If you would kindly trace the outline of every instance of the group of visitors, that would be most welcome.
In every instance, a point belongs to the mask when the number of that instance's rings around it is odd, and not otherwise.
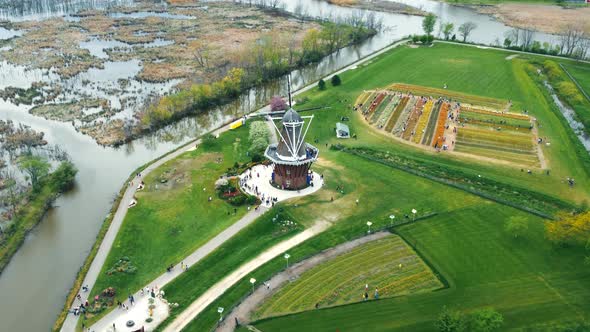
[[[367,284],[365,284],[365,290],[363,295],[362,293],[362,297],[363,301],[368,301],[369,297],[369,285]],[[375,288],[374,293],[374,298],[375,300],[379,299],[379,295],[378,288]],[[316,307],[317,309],[317,304]]]

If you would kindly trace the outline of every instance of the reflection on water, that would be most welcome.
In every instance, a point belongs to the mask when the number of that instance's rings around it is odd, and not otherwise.
[[[588,152],[590,153],[590,137],[585,133],[584,129],[584,125],[576,119],[575,111],[570,108],[563,103],[561,101],[558,97],[554,91],[553,87],[546,81],[544,83],[546,87],[549,91],[551,95],[554,102],[557,106],[570,126],[578,137]]]
[[[24,66],[16,65],[9,63],[6,61],[0,61],[0,89],[4,89],[9,86],[26,89],[31,87],[34,82],[47,82],[59,79],[59,75],[47,70],[31,69]]]
[[[11,38],[22,35],[22,32],[13,30],[5,29],[7,28],[0,27],[0,40],[10,39]]]
[[[20,21],[25,20],[36,20],[59,16],[65,16],[69,14],[75,13],[81,10],[92,9],[103,9],[115,6],[132,6],[135,0],[0,0],[0,20]]]
[[[196,19],[196,17],[187,15],[173,14],[165,12],[158,12],[140,11],[142,12],[124,13],[113,13],[109,14],[110,17],[117,18],[124,18],[141,19],[149,17],[156,17],[170,19],[186,19],[184,20],[192,19]]]

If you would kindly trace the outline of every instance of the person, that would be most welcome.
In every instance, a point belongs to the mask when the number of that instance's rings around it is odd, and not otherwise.
[[[116,331],[116,327],[114,322],[112,326],[113,327],[113,331]]]

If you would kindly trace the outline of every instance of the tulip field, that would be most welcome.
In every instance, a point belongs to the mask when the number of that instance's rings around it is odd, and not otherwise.
[[[377,289],[379,298],[383,298],[431,291],[443,287],[442,283],[438,280],[430,269],[410,247],[400,237],[392,235],[360,246],[331,260],[313,267],[300,275],[298,279],[286,285],[270,298],[258,311],[258,316],[265,317],[303,311],[313,309],[316,304],[320,307],[326,307],[362,301],[365,291],[369,296],[369,300],[375,300],[375,289]],[[364,290],[368,284],[368,291]]]
[[[442,151],[454,152],[491,161],[500,161],[524,167],[541,167],[539,153],[534,132],[534,120],[526,114],[514,113],[510,112],[510,102],[492,98],[468,95],[443,89],[395,83],[382,90],[365,91],[357,98],[355,105],[367,122],[377,128],[395,136],[403,141]]]

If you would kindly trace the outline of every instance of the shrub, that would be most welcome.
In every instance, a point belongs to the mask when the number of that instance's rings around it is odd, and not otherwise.
[[[77,170],[73,164],[69,161],[63,161],[58,167],[51,175],[51,185],[55,190],[59,192],[63,192],[68,190],[72,188],[74,183],[74,179],[77,173]]]
[[[286,110],[288,106],[287,104],[283,98],[279,96],[273,96],[271,99],[270,103],[270,107],[272,112],[284,110]]]
[[[206,134],[201,140],[203,146],[209,148],[215,146],[216,142],[216,137],[212,134]]]
[[[413,35],[412,38],[412,42],[416,44],[417,43],[420,41],[420,36],[418,35]]]
[[[339,76],[337,75],[333,75],[331,79],[331,83],[333,86],[337,86],[341,85],[341,80]]]
[[[322,91],[326,89],[326,84],[324,80],[322,79],[320,79],[318,83],[318,89]]]
[[[556,88],[559,94],[565,97],[568,103],[579,103],[583,102],[583,97],[580,93],[578,89],[573,82],[569,81],[562,81],[556,84]]]

